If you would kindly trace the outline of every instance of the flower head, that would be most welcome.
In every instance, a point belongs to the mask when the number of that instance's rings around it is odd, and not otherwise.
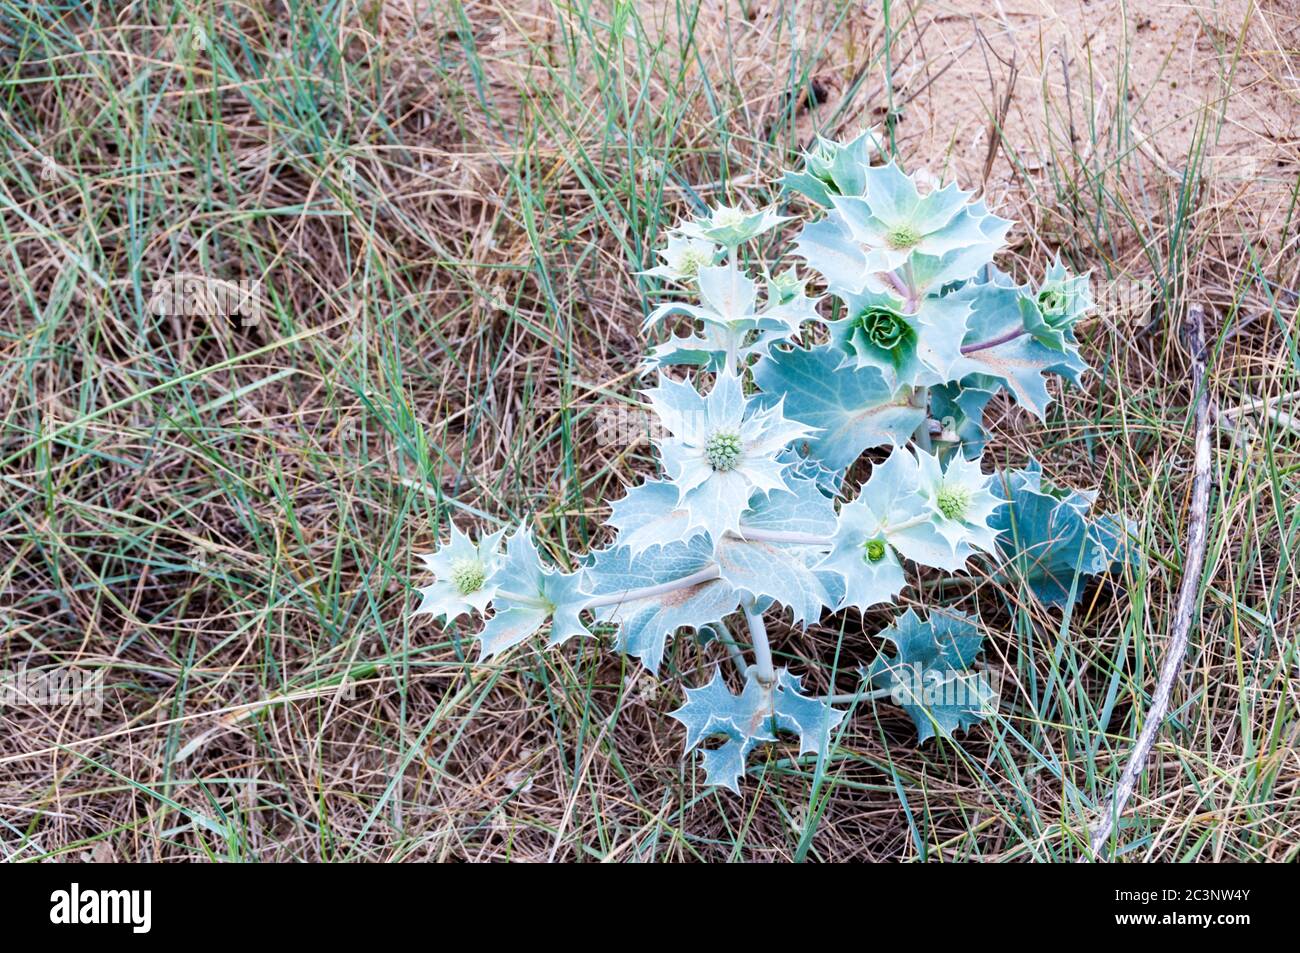
[[[710,209],[707,215],[678,226],[677,231],[690,238],[701,239],[733,248],[760,235],[779,224],[789,220],[789,216],[780,216],[770,208],[749,212],[736,207],[720,204]]]
[[[837,196],[832,200],[854,240],[870,249],[875,271],[890,271],[903,265],[913,253],[939,257],[959,248],[985,243],[987,239],[980,227],[980,216],[972,214],[967,202],[970,194],[952,185],[921,195],[913,177],[906,175],[892,162],[887,165],[863,169],[865,187],[861,195]]]
[[[659,448],[668,477],[677,488],[680,506],[689,513],[692,525],[704,528],[716,541],[725,531],[739,529],[740,518],[755,491],[783,490],[782,471],[789,463],[777,461],[778,454],[790,442],[812,433],[816,429],[784,418],[780,404],[763,407],[744,396],[740,378],[731,372],[720,372],[708,397],[699,394],[692,385],[664,378],[646,394],[670,436],[661,441]]]
[[[870,489],[864,488],[857,498],[841,506],[831,550],[816,568],[837,572],[844,581],[844,594],[840,607],[854,606],[861,610],[892,600],[905,586],[905,576],[898,553],[885,537],[886,527],[877,505],[880,501]]]
[[[420,589],[422,600],[415,613],[444,617],[449,623],[469,611],[484,612],[491,601],[496,588],[488,581],[501,562],[499,545],[503,530],[490,534],[476,544],[452,523],[450,541],[433,553],[420,555],[427,568],[435,574],[435,582]]]
[[[667,248],[656,252],[664,260],[661,264],[642,273],[682,283],[690,283],[696,281],[701,269],[714,266],[719,251],[718,246],[711,241],[669,234]]]
[[[979,461],[968,461],[960,454],[953,456],[945,468],[936,455],[918,452],[919,490],[929,509],[933,526],[956,551],[963,545],[994,552],[995,533],[988,525],[988,519],[1001,502],[989,490],[992,478],[981,473]]]
[[[738,431],[733,429],[718,429],[711,432],[705,444],[705,456],[715,471],[726,472],[735,468],[741,457],[743,445]]]
[[[953,366],[961,360],[960,345],[966,333],[970,306],[955,296],[927,297],[910,304],[892,292],[875,292],[867,290],[860,293],[841,292],[840,296],[846,305],[847,317],[830,324],[832,340],[851,355],[857,367],[876,366],[891,384],[904,383],[913,386],[927,386],[949,380]]]

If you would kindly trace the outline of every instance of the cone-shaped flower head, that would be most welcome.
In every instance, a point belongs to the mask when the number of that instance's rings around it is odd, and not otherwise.
[[[435,582],[420,589],[422,600],[415,613],[444,617],[448,623],[470,611],[483,612],[491,601],[496,587],[488,581],[502,561],[499,546],[503,530],[491,534],[476,543],[452,524],[450,541],[433,553],[420,555],[427,568],[435,574]]]
[[[681,283],[693,283],[697,278],[701,269],[713,266],[716,262],[719,249],[713,242],[702,239],[686,237],[681,235],[669,235],[666,248],[657,252],[663,261],[659,265],[642,273]]]
[[[670,437],[663,439],[659,447],[666,473],[679,492],[679,505],[689,512],[692,525],[702,527],[717,541],[725,531],[738,529],[741,515],[755,491],[783,490],[782,471],[788,464],[776,460],[780,451],[790,442],[811,434],[816,429],[784,418],[780,403],[764,408],[744,396],[739,376],[722,371],[707,397],[700,395],[693,386],[664,378],[646,394]]]
[[[988,519],[1001,503],[989,489],[993,477],[981,473],[979,460],[967,460],[956,454],[944,468],[937,456],[918,451],[919,489],[929,509],[933,526],[957,551],[963,545],[994,552],[996,534],[988,525]]]
[[[865,192],[863,196],[836,196],[832,200],[855,240],[872,250],[876,270],[889,271],[902,266],[913,253],[939,257],[959,248],[983,243],[987,240],[980,228],[978,218],[969,214],[967,200],[971,193],[962,191],[953,184],[921,196],[913,180],[892,163],[864,169]]]

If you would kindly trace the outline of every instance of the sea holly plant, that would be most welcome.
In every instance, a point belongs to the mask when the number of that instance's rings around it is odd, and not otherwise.
[[[1022,469],[996,469],[985,460],[985,410],[995,400],[1014,402],[1044,420],[1052,395],[1047,379],[1078,385],[1087,370],[1073,329],[1093,306],[1088,276],[1071,274],[1058,258],[1039,280],[1012,277],[995,262],[1011,225],[954,184],[930,187],[880,155],[881,142],[870,130],[844,144],[819,139],[803,164],[782,179],[790,207],[803,215],[787,254],[770,257],[776,234],[796,217],[767,208],[719,204],[669,231],[656,263],[641,274],[658,296],[643,325],[649,346],[640,368],[659,470],[608,502],[612,543],[588,554],[543,553],[526,524],[473,541],[453,525],[449,541],[421,558],[433,575],[416,610],[450,623],[469,613],[486,616],[479,637],[481,659],[492,659],[543,632],[549,645],[612,631],[615,647],[657,674],[680,634],[692,631],[707,662],[672,716],[684,726],[686,751],[701,749],[705,783],[739,792],[754,751],[787,735],[797,739],[800,759],[825,758],[859,703],[893,702],[913,721],[919,741],[965,733],[997,712],[997,694],[979,666],[985,623],[941,598],[935,577],[956,572],[992,581],[992,588],[1069,610],[1093,576],[1121,574],[1137,557],[1130,523],[1116,515],[1093,516],[1093,494],[1054,488],[1034,460]],[[828,684],[835,676],[777,666],[767,624],[816,625],[835,612],[848,640],[869,636],[884,648],[858,670],[855,691],[822,695],[804,687],[808,675]],[[904,598],[913,606],[883,626],[873,622]]]

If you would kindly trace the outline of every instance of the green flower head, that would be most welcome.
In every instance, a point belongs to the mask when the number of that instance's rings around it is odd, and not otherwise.
[[[979,460],[968,461],[960,454],[955,455],[944,465],[937,456],[922,452],[916,452],[920,492],[931,515],[930,525],[955,549],[974,547],[992,552],[994,545],[994,534],[988,525],[988,519],[1000,503],[989,489],[992,479],[981,472]]]
[[[423,599],[415,614],[431,614],[450,622],[470,611],[484,612],[493,597],[496,588],[488,581],[501,562],[499,546],[503,531],[497,531],[476,543],[452,524],[450,541],[433,553],[419,556],[428,569],[435,574],[435,582],[419,590]]]
[[[713,242],[701,239],[684,237],[679,235],[669,235],[667,247],[657,253],[663,259],[663,263],[642,273],[681,283],[694,283],[702,268],[711,267],[716,261],[719,249]]]
[[[733,429],[720,429],[712,432],[707,439],[705,446],[705,455],[715,471],[727,472],[733,469],[741,458],[742,450],[742,443],[739,433]]]
[[[894,351],[915,341],[916,333],[901,313],[888,307],[876,305],[867,307],[854,319],[868,342],[884,351]]]
[[[716,541],[727,531],[738,531],[741,516],[756,491],[767,493],[785,488],[782,473],[789,464],[777,458],[787,445],[812,433],[815,428],[784,418],[780,404],[765,407],[745,396],[740,376],[731,372],[719,372],[707,397],[699,393],[692,384],[661,377],[658,386],[645,392],[667,435],[656,442],[666,474],[678,493],[678,506],[686,512],[690,525],[702,527]]]

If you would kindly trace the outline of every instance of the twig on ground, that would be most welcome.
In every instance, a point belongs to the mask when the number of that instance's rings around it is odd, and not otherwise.
[[[1209,392],[1206,380],[1207,351],[1204,332],[1204,311],[1198,304],[1189,308],[1186,327],[1191,348],[1195,409],[1194,475],[1185,558],[1170,642],[1160,669],[1157,685],[1139,736],[1112,794],[1111,805],[1091,831],[1090,845],[1093,858],[1106,859],[1099,851],[1109,838],[1131,795],[1137,779],[1144,769],[1157,733],[1167,714],[1172,688],[1184,661],[1206,550],[1211,467],[1211,421],[1217,416],[1211,412]],[[1093,859],[1085,854],[1080,860]]]

